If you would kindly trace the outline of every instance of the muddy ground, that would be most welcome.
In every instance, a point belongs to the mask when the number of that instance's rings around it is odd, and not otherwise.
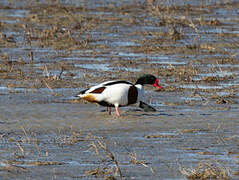
[[[239,3],[235,1],[164,1],[81,1],[77,2],[69,1],[15,1],[0,1],[0,125],[0,171],[1,179],[198,179],[239,179],[239,122],[238,118],[239,62],[238,45],[239,35]],[[151,87],[145,87],[145,101],[157,109],[157,112],[143,112],[136,106],[121,108],[121,117],[117,118],[115,114],[109,116],[102,107],[84,102],[73,97],[81,90],[104,80],[117,79],[126,79],[133,82],[143,73],[150,73],[159,77],[163,90],[157,92]]]

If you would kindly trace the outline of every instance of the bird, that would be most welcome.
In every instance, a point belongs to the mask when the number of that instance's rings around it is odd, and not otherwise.
[[[134,84],[128,81],[122,80],[117,80],[107,81],[91,87],[80,92],[77,96],[89,102],[93,103],[97,103],[102,106],[106,106],[107,108],[108,113],[111,114],[111,107],[115,107],[116,114],[119,118],[120,117],[120,113],[119,108],[120,107],[131,105],[140,102],[140,106],[141,108],[146,107],[147,104],[142,102],[143,97],[144,93],[144,85],[148,84],[158,88],[158,89],[162,89],[162,86],[159,85],[159,79],[154,76],[155,75],[149,74],[145,74],[143,75],[137,79],[136,83]],[[141,105],[143,104],[144,106]]]

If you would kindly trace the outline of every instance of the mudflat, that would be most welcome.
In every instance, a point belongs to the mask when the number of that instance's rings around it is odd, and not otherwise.
[[[52,102],[36,101],[39,95],[35,95],[31,93],[18,93],[1,96],[5,103],[0,106],[1,132],[1,176],[7,179],[17,178],[52,179],[86,179],[99,178],[148,179],[185,179],[185,172],[190,173],[193,168],[203,168],[208,169],[213,168],[219,177],[235,177],[233,173],[238,171],[238,110],[235,106],[225,110],[215,110],[208,107],[192,108],[187,110],[171,106],[167,107],[157,108],[157,112],[141,112],[138,107],[121,108],[122,116],[117,118],[116,114],[108,115],[104,108],[91,104],[65,102],[59,97]],[[161,96],[162,102],[166,98]]]
[[[51,0],[34,2],[1,0],[0,5],[0,156],[0,179],[199,179],[238,179],[239,145],[238,99],[239,95],[239,61],[238,46],[239,38],[238,13],[239,3],[235,1],[173,1],[106,1],[97,0],[87,1],[57,1]],[[104,107],[86,103],[74,97],[79,91],[106,80],[122,79],[134,82],[140,75],[148,73],[157,75],[163,88],[160,92],[146,85],[145,90],[145,101],[157,110],[156,112],[144,112],[136,106],[121,108],[121,118],[116,117],[115,113],[108,115]]]

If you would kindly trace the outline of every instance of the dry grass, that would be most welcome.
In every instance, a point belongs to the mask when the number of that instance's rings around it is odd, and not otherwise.
[[[118,179],[114,176],[111,175],[115,173],[114,171],[116,171],[112,168],[106,168],[98,167],[92,170],[85,171],[85,175],[88,176],[95,176],[97,178],[102,178],[102,176],[104,180],[116,180]]]
[[[18,165],[26,165],[37,166],[41,166],[56,165],[61,165],[65,164],[64,162],[50,161],[33,161],[35,160],[31,161],[21,161],[17,160],[19,161],[13,160],[9,160],[5,162],[5,163],[17,166]]]
[[[99,167],[95,168],[96,169],[86,171],[85,174],[86,176],[92,175],[96,177],[102,177],[105,179],[118,179],[118,176],[120,179],[124,179],[121,168],[120,167],[120,162],[116,159],[116,155],[109,149],[103,139],[98,137],[93,137],[97,139],[89,145],[91,150],[93,150],[97,156],[101,158],[100,162],[102,162]],[[140,165],[144,167],[149,169],[152,174],[156,173],[155,172],[153,168],[148,164],[151,164],[142,159],[140,161],[136,152],[133,152],[128,154],[129,159],[129,164]],[[108,162],[105,166],[104,162]],[[113,164],[114,166],[110,165]]]
[[[13,27],[9,24],[1,23],[1,28],[8,28],[13,31],[16,29],[23,32],[24,38],[23,43],[27,45],[26,56],[19,56],[17,61],[12,59],[10,55],[6,54],[2,54],[0,58],[0,79],[10,80],[7,87],[22,87],[34,89],[43,88],[48,88],[53,94],[59,96],[52,91],[56,88],[67,87],[84,87],[88,86],[85,80],[92,82],[99,82],[107,77],[111,79],[127,79],[132,80],[140,74],[132,71],[129,68],[137,69],[141,72],[157,74],[165,80],[166,88],[163,90],[167,92],[186,91],[191,91],[187,89],[178,88],[179,85],[190,83],[195,84],[216,84],[222,82],[232,82],[236,77],[234,74],[223,77],[215,76],[206,76],[195,80],[193,79],[203,73],[239,71],[237,67],[226,68],[222,68],[218,65],[230,63],[233,64],[237,63],[237,53],[230,53],[224,49],[238,49],[238,42],[234,39],[238,36],[234,33],[226,33],[222,32],[208,33],[206,28],[216,27],[221,28],[224,24],[223,20],[219,20],[215,18],[206,19],[202,14],[212,15],[210,11],[214,8],[231,8],[231,3],[224,3],[216,4],[216,6],[204,5],[199,6],[195,5],[175,5],[171,3],[163,3],[159,1],[154,1],[148,0],[143,4],[138,3],[134,4],[128,3],[119,7],[112,4],[104,7],[95,7],[92,9],[88,7],[82,6],[75,7],[71,5],[67,6],[60,4],[54,5],[54,2],[49,3],[37,3],[28,7],[29,15],[19,19],[17,24]],[[116,34],[115,25],[121,29],[117,34],[124,35],[127,41],[136,43],[138,45],[126,46],[121,48],[126,48],[129,53],[138,53],[148,55],[161,54],[166,56],[171,55],[178,55],[184,59],[188,56],[197,55],[198,59],[190,59],[188,64],[183,65],[172,65],[166,68],[160,65],[156,62],[152,63],[150,59],[145,58],[137,59],[120,57],[114,55],[110,56],[111,48],[105,43],[100,43],[106,41],[111,40],[104,36],[91,36],[96,32],[111,33]],[[71,51],[77,50],[93,50],[98,49],[97,51],[92,51],[91,57],[101,57],[105,54],[109,54],[109,67],[113,67],[113,71],[91,69],[75,67],[73,62],[64,61],[60,63],[51,62],[52,58],[59,60],[66,57],[71,56]],[[33,50],[40,48],[50,48],[56,50],[56,55],[39,59],[48,61],[40,66],[34,66],[39,56]],[[2,34],[0,43],[10,48],[16,43],[15,37],[11,35]],[[138,28],[131,32],[124,32],[124,28],[135,27],[141,27],[143,21],[145,26],[159,28],[163,28],[157,31],[141,30]],[[214,103],[221,104],[231,104],[235,102],[231,100],[218,98]],[[77,63],[84,65],[84,64],[99,63],[98,61],[85,61],[83,55]],[[208,36],[212,37],[217,36],[220,39],[212,42],[203,36]],[[211,54],[215,54],[228,55],[228,57],[210,57]],[[210,64],[215,64],[215,67],[205,69],[204,66]],[[77,72],[81,72],[82,76],[76,78]],[[201,55],[209,55],[209,57],[201,59]],[[91,14],[92,11],[100,14],[96,16]],[[108,12],[112,15],[106,15],[100,13]],[[194,105],[195,103],[185,102],[190,105]],[[64,50],[63,54],[57,50]],[[134,36],[138,37],[133,39],[129,38]],[[212,90],[198,90],[200,91],[212,91]],[[211,100],[207,95],[206,99]],[[237,86],[232,88],[236,90]]]
[[[217,85],[221,83],[233,83],[238,77],[237,73],[239,68],[232,65],[238,65],[238,33],[231,31],[230,24],[236,24],[238,21],[219,18],[211,13],[221,9],[227,12],[234,7],[238,7],[238,2],[231,3],[226,1],[216,3],[212,5],[176,5],[170,2],[163,5],[163,1],[147,0],[143,3],[128,3],[118,6],[113,4],[90,8],[83,6],[76,7],[69,4],[66,6],[58,2],[49,0],[45,3],[37,2],[22,9],[27,11],[26,16],[10,19],[1,17],[0,30],[1,30],[0,47],[9,49],[13,48],[14,55],[3,52],[0,56],[0,85],[10,88],[9,93],[17,93],[12,89],[19,87],[35,89],[42,88],[47,88],[53,96],[64,96],[53,92],[55,88],[82,88],[94,83],[110,79],[126,79],[134,81],[141,72],[159,75],[165,85],[164,93],[184,93],[188,91],[192,92],[191,96],[200,98],[200,102],[187,101],[181,102],[163,102],[164,105],[173,106],[190,105],[202,105],[209,106],[211,101],[215,103],[217,107],[237,103],[238,86],[223,87],[223,89],[200,89],[180,88],[180,85]],[[102,139],[85,137],[75,131],[67,135],[60,134],[54,139],[54,143],[61,147],[68,146],[73,146],[82,141],[92,142],[90,146],[101,160],[100,166],[95,169],[84,172],[88,176],[92,175],[99,178],[112,179],[123,178],[120,165],[116,155]],[[22,127],[22,134],[17,138],[9,137],[7,142],[15,144],[15,158],[21,159],[32,153],[42,154],[39,144],[41,140]],[[230,174],[219,165],[214,163],[200,163],[195,169],[181,169],[182,173],[189,178],[209,179],[215,178],[228,179]],[[18,163],[24,165],[55,165],[59,162],[23,161],[14,162],[8,161],[6,171],[25,172],[29,170],[14,165]],[[183,60],[183,65],[161,64],[160,56],[155,62],[149,57],[158,55],[168,57],[169,62],[174,59]],[[113,71],[76,67],[75,65],[95,64],[108,63]],[[129,153],[130,164],[143,166],[147,168],[152,168],[135,153]],[[132,42],[136,44],[131,46],[126,45],[116,48],[109,45],[112,41],[119,42],[123,41]],[[211,131],[207,129],[180,129],[178,133],[197,133]],[[144,138],[177,138],[175,135],[150,134]],[[141,58],[119,56],[118,51],[127,53],[144,54]],[[216,93],[222,91],[230,91],[230,94],[222,97]],[[231,72],[231,74],[222,77],[213,74]],[[34,145],[34,151],[29,152],[26,145]],[[68,60],[64,58],[76,56],[79,60]],[[209,152],[198,152],[202,155],[216,155]],[[15,48],[23,52],[15,57]],[[7,23],[7,20],[16,20],[16,24]],[[238,137],[231,137],[231,141],[238,142]],[[102,57],[108,59],[104,61],[94,60]],[[18,10],[8,5],[7,10]],[[39,53],[43,49],[49,49],[49,53],[45,52]],[[200,76],[200,74],[209,74],[213,76]],[[228,63],[231,67],[222,67]],[[16,40],[24,38],[20,43]],[[140,70],[135,72],[129,68]],[[110,34],[115,37],[109,39]],[[51,50],[54,55],[49,55]],[[90,57],[93,60],[85,60]],[[72,103],[78,102],[73,99]],[[217,32],[212,29],[221,30]],[[76,76],[79,71],[80,75]]]
[[[177,131],[181,134],[188,133],[195,133],[204,132],[208,132],[211,130],[209,129],[182,129]]]
[[[96,137],[95,138],[96,140],[89,145],[90,149],[93,149],[91,150],[95,151],[96,155],[102,158],[101,162],[110,162],[116,167],[110,167],[112,166],[108,165],[105,167],[99,167],[93,170],[87,171],[84,173],[87,175],[93,175],[97,177],[102,177],[105,179],[117,179],[119,173],[119,175],[120,179],[123,180],[123,175],[120,168],[119,163],[114,154],[110,150],[105,143],[102,138]],[[102,166],[104,166],[103,163]]]
[[[149,163],[148,163],[144,160],[139,160],[137,156],[137,153],[135,152],[131,153],[129,153],[129,158],[131,159],[130,162],[136,165],[141,165],[145,167],[150,169],[151,173],[154,174],[155,172],[153,168],[151,167],[150,167]]]
[[[54,141],[57,145],[62,147],[65,146],[71,146],[77,144],[79,142],[85,141],[88,142],[93,141],[92,137],[87,135],[88,136],[85,136],[80,133],[72,131],[70,135],[61,135],[61,134],[57,136],[54,140]]]
[[[176,135],[166,135],[156,134],[153,134],[149,135],[145,135],[144,137],[149,139],[150,138],[175,138],[178,136]]]
[[[220,164],[216,163],[202,162],[203,163],[199,163],[195,168],[180,168],[180,172],[189,179],[198,179],[202,180],[213,179],[220,179],[229,180],[231,176],[230,172],[228,168],[224,167]]]
[[[24,168],[25,167],[20,167],[7,162],[1,162],[2,168],[1,166],[0,170],[12,173],[16,173],[18,174],[22,173],[26,173],[29,172],[28,169]]]
[[[25,161],[7,160],[9,161],[4,161],[0,162],[1,164],[0,172],[1,171],[5,171],[9,173],[16,174],[27,173],[31,170],[23,166],[47,166],[52,165],[56,166],[57,165],[61,165],[65,164],[64,162],[48,161]]]

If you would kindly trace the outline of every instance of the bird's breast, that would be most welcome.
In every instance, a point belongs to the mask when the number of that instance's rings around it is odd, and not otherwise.
[[[128,105],[136,103],[138,99],[138,92],[137,88],[133,85],[129,87],[128,92]]]

